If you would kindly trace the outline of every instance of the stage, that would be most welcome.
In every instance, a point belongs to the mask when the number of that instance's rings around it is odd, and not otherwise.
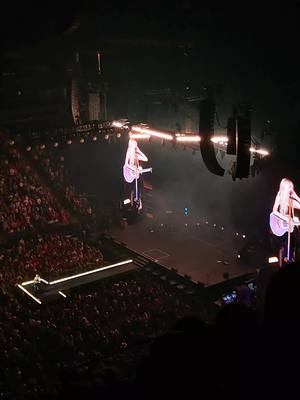
[[[73,288],[81,286],[104,279],[110,277],[134,271],[139,267],[133,263],[133,260],[130,259],[121,261],[114,264],[102,266],[98,268],[90,270],[70,276],[66,276],[56,280],[48,281],[41,276],[38,286],[34,280],[29,281],[16,285],[20,290],[27,295],[29,299],[39,304],[44,304],[62,299],[68,297],[66,291]]]
[[[251,265],[243,263],[238,257],[239,250],[245,245],[247,238],[243,233],[235,232],[227,232],[224,227],[209,225],[204,221],[196,223],[187,221],[183,219],[181,224],[172,225],[159,221],[153,221],[145,218],[137,222],[122,229],[118,228],[114,228],[108,233],[114,238],[120,242],[124,243],[129,248],[169,268],[175,268],[180,274],[190,276],[193,281],[200,282],[206,286],[212,285],[234,277],[253,272],[262,265],[256,260],[252,261]]]

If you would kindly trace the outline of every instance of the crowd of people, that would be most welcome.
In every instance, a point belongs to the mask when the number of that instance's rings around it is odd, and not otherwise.
[[[16,148],[8,148],[1,152],[0,161],[0,229],[4,234],[11,233],[21,232],[32,229],[41,228],[51,224],[59,223],[66,224],[69,220],[69,215],[61,206],[57,200],[42,181],[38,175],[22,157]]]
[[[93,265],[100,266],[103,262],[103,256],[100,250],[83,242],[75,236],[60,234],[54,234],[50,235],[41,235],[28,239],[21,239],[13,245],[11,243],[7,248],[3,248],[0,255],[0,282],[2,287],[12,284],[19,283],[32,279],[35,274],[38,274],[46,280],[51,280],[81,272],[91,269]]]
[[[33,149],[33,156],[36,161],[38,161],[41,166],[48,175],[52,183],[65,197],[70,204],[74,212],[82,216],[92,216],[93,211],[86,193],[81,192],[77,192],[75,186],[70,182],[70,178],[67,170],[64,165],[64,156],[59,153],[55,148],[53,152],[46,149],[48,148],[38,145]]]
[[[22,293],[1,290],[1,314],[0,337],[2,345],[0,350],[1,368],[0,388],[3,399],[55,399],[67,397],[77,399],[84,397],[112,399],[119,395],[150,399],[156,395],[189,398],[198,390],[201,396],[219,399],[251,399],[256,396],[266,398],[276,395],[292,394],[297,388],[297,371],[295,367],[299,354],[298,338],[299,334],[299,300],[296,286],[299,280],[300,269],[298,264],[291,264],[273,274],[268,288],[264,308],[253,310],[242,304],[231,304],[221,308],[215,320],[209,323],[196,316],[192,307],[174,293],[166,283],[145,271],[137,271],[121,277],[109,278],[91,286],[74,290],[58,303],[45,304],[42,308],[24,297]]]
[[[10,397],[30,395],[38,399],[49,390],[53,395],[63,388],[62,376],[75,374],[77,368],[88,363],[97,358],[104,368],[111,358],[122,356],[122,352],[126,354],[121,364],[128,377],[133,377],[133,369],[142,353],[139,348],[135,349],[135,343],[146,343],[153,338],[169,330],[178,318],[192,312],[191,307],[176,296],[158,279],[139,270],[124,277],[101,281],[91,287],[75,291],[60,303],[47,304],[40,307],[31,302],[20,292],[2,289],[0,312],[3,320],[0,328],[1,348],[1,368],[5,384],[2,388]]]

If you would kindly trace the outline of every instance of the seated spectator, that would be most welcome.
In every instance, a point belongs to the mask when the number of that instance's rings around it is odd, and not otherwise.
[[[4,153],[0,159],[0,230],[5,233],[10,233],[21,232],[25,230],[39,228],[55,223],[64,223],[68,222],[69,218],[68,214],[62,208],[47,188],[42,183],[39,177],[22,158],[17,149],[9,148]]]
[[[88,198],[86,193],[77,193],[75,186],[71,183],[66,169],[64,165],[64,157],[57,152],[57,150],[53,151],[49,151],[48,149],[37,146],[34,150],[34,156],[35,160],[39,162],[44,169],[44,171],[48,174],[50,179],[55,186],[63,193],[65,197],[71,205],[75,212],[82,216],[91,216],[93,212],[91,205],[89,203]]]

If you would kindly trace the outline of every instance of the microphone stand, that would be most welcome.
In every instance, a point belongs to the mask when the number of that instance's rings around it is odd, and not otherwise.
[[[289,196],[288,211],[288,239],[287,250],[287,254],[286,259],[287,257],[287,262],[290,262],[290,240],[292,225],[291,221],[292,207],[292,196]]]

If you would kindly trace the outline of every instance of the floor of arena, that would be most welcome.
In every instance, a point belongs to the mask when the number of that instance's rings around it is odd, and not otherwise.
[[[227,232],[219,227],[209,226],[202,224],[183,224],[180,226],[168,226],[164,224],[152,223],[147,220],[143,220],[131,225],[129,225],[122,229],[118,228],[113,228],[110,233],[116,239],[125,244],[131,249],[170,268],[175,268],[180,274],[190,276],[193,281],[200,282],[207,286],[221,282],[227,279],[253,272],[261,266],[245,264],[238,258],[239,249],[244,245],[246,237],[240,233]]]

